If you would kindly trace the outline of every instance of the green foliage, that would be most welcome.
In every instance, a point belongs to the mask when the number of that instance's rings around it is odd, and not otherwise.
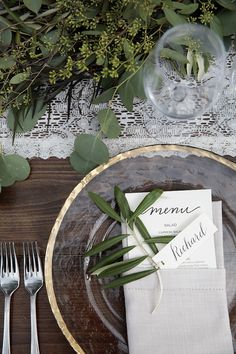
[[[22,181],[28,178],[28,177],[30,173],[30,167],[28,161],[22,157],[16,154],[8,155],[4,155],[1,151],[0,158],[0,186],[3,187],[11,186],[13,184],[17,181]]]
[[[121,128],[117,119],[113,111],[109,108],[108,109],[104,109],[98,112],[98,120],[100,124],[101,128],[101,130],[107,138],[115,138],[119,136],[121,131]]]
[[[130,112],[133,108],[133,101],[136,96],[145,99],[143,84],[143,68],[145,60],[159,38],[170,27],[181,23],[198,22],[209,26],[221,35],[226,36],[230,35],[236,31],[235,19],[236,1],[218,0],[214,2],[210,0],[200,2],[192,1],[152,0],[119,0],[115,1],[91,0],[66,1],[62,0],[53,1],[47,0],[12,0],[1,2],[0,11],[0,114],[9,108],[8,123],[14,134],[32,129],[45,110],[46,105],[54,98],[56,94],[65,89],[67,84],[78,82],[84,78],[90,77],[94,79],[97,84],[94,94],[93,104],[104,103],[113,100],[118,93],[124,105]],[[87,138],[82,135],[80,150],[75,149],[70,158],[72,166],[81,173],[86,173],[99,164],[108,161],[108,152],[99,138]],[[107,137],[112,138],[118,136],[120,129],[115,115],[108,109],[109,114],[104,119],[103,112],[98,114],[101,126],[99,134],[103,133]],[[42,109],[34,109],[36,96],[42,104]],[[97,160],[95,148],[101,147],[102,152]],[[86,150],[85,142],[89,143],[89,139],[93,149],[88,145]]]
[[[118,222],[123,222],[128,228],[132,221],[132,226],[130,234],[125,234],[111,237],[100,242],[91,247],[85,254],[86,258],[100,254],[100,259],[89,271],[90,274],[100,277],[108,277],[119,276],[104,287],[106,288],[119,286],[141,278],[150,274],[157,270],[157,266],[152,259],[153,254],[157,254],[158,250],[155,243],[167,243],[174,237],[166,236],[152,238],[142,221],[138,216],[146,211],[162,194],[162,190],[158,189],[155,189],[147,194],[139,204],[134,212],[130,210],[128,202],[124,194],[118,186],[115,186],[114,191],[114,195],[120,211],[119,215],[106,200],[97,194],[89,191],[89,196],[91,199],[101,211],[114,220]],[[132,273],[127,275],[122,274],[132,270],[144,261],[146,259],[148,260],[152,269],[148,269],[148,271]],[[122,261],[122,256],[127,254],[137,246],[142,251],[143,255],[133,258],[127,258]],[[123,247],[117,250],[112,249],[114,246],[119,244],[129,236],[135,241],[135,245]],[[136,227],[144,241],[139,242],[140,241],[136,234]],[[142,246],[144,242],[148,245],[150,252]],[[104,257],[102,251],[106,251],[106,255]]]

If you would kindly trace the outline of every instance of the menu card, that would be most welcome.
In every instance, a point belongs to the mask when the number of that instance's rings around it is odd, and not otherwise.
[[[142,214],[139,216],[152,237],[163,236],[175,236],[182,232],[185,228],[201,215],[204,213],[211,221],[212,219],[212,204],[211,189],[206,189],[204,190],[167,191],[165,191],[157,201]],[[216,259],[214,239],[212,231],[212,237],[207,237],[205,241],[197,248],[191,256],[179,265],[179,267],[198,268],[216,268]],[[126,193],[126,197],[128,201],[131,210],[134,211],[147,193]],[[137,257],[143,255],[143,254],[138,245],[133,250],[129,252],[128,258]],[[133,245],[137,243],[132,236],[129,236],[126,241],[127,246]],[[123,224],[122,228],[123,232],[130,234],[132,232],[129,227],[126,228]],[[143,240],[137,229],[134,230],[139,240]],[[158,251],[167,245],[164,244],[157,244]],[[149,246],[143,242],[143,246],[150,251]],[[144,261],[141,265],[149,265],[148,261]]]

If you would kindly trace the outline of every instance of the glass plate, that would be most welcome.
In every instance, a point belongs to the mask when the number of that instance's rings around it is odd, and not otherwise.
[[[87,264],[84,258],[84,252],[88,245],[103,239],[103,238],[120,231],[120,227],[105,217],[90,200],[87,195],[88,190],[101,194],[108,201],[113,202],[113,187],[118,184],[122,190],[127,192],[150,191],[155,187],[159,187],[165,190],[174,190],[212,188],[213,200],[223,200],[224,245],[225,263],[227,275],[227,293],[232,332],[234,337],[236,332],[236,282],[235,278],[236,258],[235,234],[236,230],[236,164],[212,153],[194,148],[175,145],[156,145],[133,150],[119,155],[111,159],[108,164],[100,166],[85,177],[75,188],[66,201],[56,221],[49,239],[46,255],[45,268],[46,283],[49,300],[53,311],[59,325],[71,345],[77,353],[118,354],[128,353],[123,292],[122,288],[118,289],[103,290],[96,278],[88,279],[86,275]],[[95,262],[94,257],[90,262]]]

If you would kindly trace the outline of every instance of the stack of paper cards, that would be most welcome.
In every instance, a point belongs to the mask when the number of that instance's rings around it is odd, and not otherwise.
[[[139,216],[152,237],[164,236],[176,236],[169,245],[161,244],[157,244],[158,250],[160,250],[164,247],[169,247],[169,256],[167,248],[154,257],[158,262],[161,254],[167,253],[169,264],[166,268],[171,268],[174,262],[171,263],[169,257],[170,253],[176,260],[176,267],[201,268],[216,268],[216,256],[214,238],[213,236],[216,229],[212,222],[212,201],[211,190],[206,190],[168,191],[163,193],[159,199],[142,214]],[[134,211],[147,193],[125,193],[131,210]],[[129,258],[137,257],[143,255],[141,249],[137,245],[129,254]],[[137,244],[133,237],[129,236],[125,243],[129,245]],[[122,225],[123,232],[128,233],[132,232],[128,227]],[[150,252],[150,247],[144,243],[142,245]],[[142,240],[141,236],[135,228],[138,239]],[[148,261],[144,261],[142,265],[149,265]],[[189,253],[191,254],[188,258]]]

